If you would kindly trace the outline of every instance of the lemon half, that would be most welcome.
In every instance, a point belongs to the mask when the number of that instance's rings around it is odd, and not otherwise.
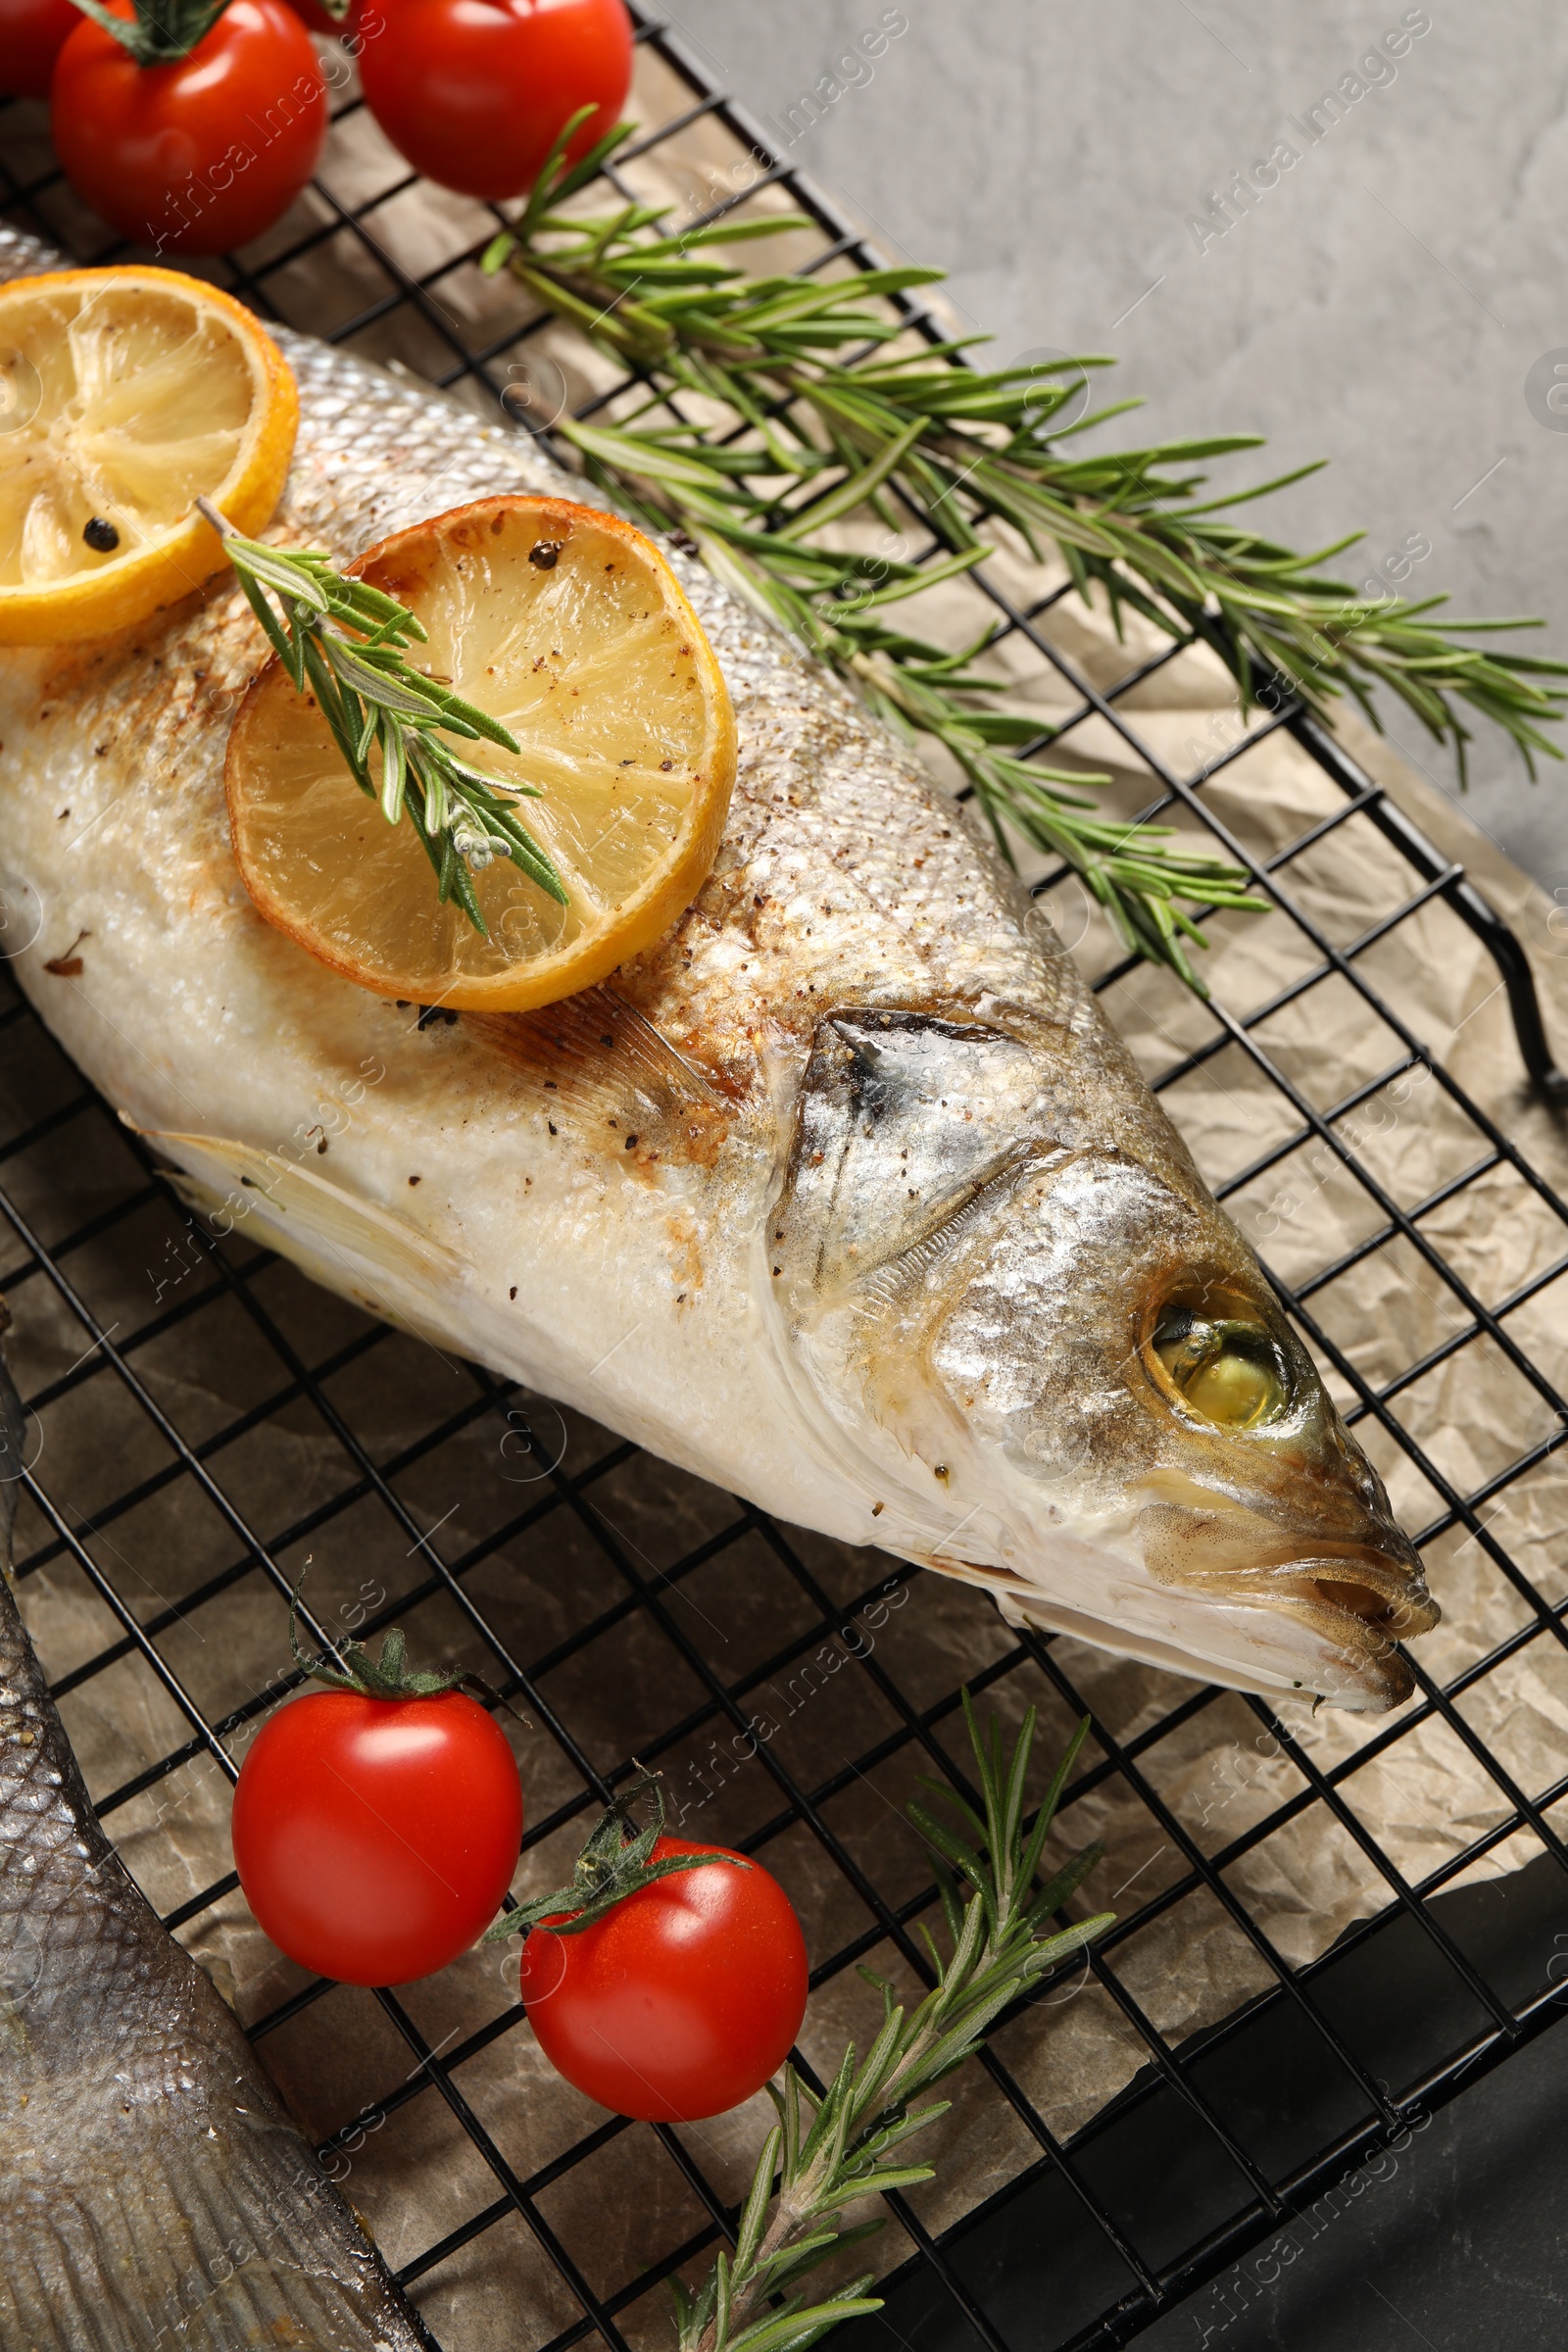
[[[251,313],[220,290],[182,274],[150,267],[76,270],[19,279],[0,286],[0,643],[49,643],[93,636],[135,623],[199,587],[224,561],[218,537],[192,510],[195,496],[206,492],[247,536],[265,527],[281,496],[298,425],[298,392],[280,353]]]
[[[241,874],[259,911],[324,962],[373,991],[422,1004],[501,1011],[546,1004],[596,982],[668,931],[696,895],[717,855],[736,768],[734,720],[720,668],[668,564],[645,535],[613,516],[564,500],[502,496],[461,508],[382,541],[350,568],[413,609],[429,635],[408,657],[507,726],[521,752],[463,741],[461,756],[501,782],[539,788],[515,812],[552,858],[568,894],[562,906],[504,858],[472,876],[489,936],[477,934],[457,904],[440,905],[431,865],[409,821],[391,825],[353,780],[313,699],[300,696],[275,659],[253,683],[231,728],[225,772],[234,848]]]

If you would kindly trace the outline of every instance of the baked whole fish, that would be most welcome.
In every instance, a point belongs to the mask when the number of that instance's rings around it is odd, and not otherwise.
[[[0,841],[21,982],[82,1069],[185,1172],[205,1205],[388,1317],[552,1396],[779,1515],[987,1587],[1008,1616],[1247,1690],[1317,1692],[1351,1708],[1386,1708],[1411,1688],[1394,1641],[1436,1622],[1417,1559],[1266,1284],[1040,914],[975,832],[852,697],[692,563],[671,557],[726,673],[740,733],[740,774],[718,867],[676,930],[601,989],[538,1014],[426,1019],[333,975],[254,913],[232,860],[220,773],[231,711],[266,649],[231,581],[115,640],[0,656]],[[521,437],[301,335],[279,334],[302,394],[302,425],[277,535],[347,559],[392,530],[493,492],[581,493]],[[51,266],[40,247],[0,238],[0,275]]]
[[[235,2020],[202,1970],[167,1933],[124,1873],[99,1825],[8,1587],[0,1578],[0,2352],[238,2352],[242,2346],[311,2346],[314,2352],[415,2352],[424,2341],[373,2249],[286,2113]],[[24,1415],[0,1363],[0,1559],[9,1560]]]

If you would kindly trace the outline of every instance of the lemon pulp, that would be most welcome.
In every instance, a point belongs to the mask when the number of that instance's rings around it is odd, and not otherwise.
[[[503,784],[536,786],[516,813],[553,859],[568,895],[563,906],[504,858],[472,876],[487,934],[476,933],[457,904],[440,905],[430,862],[407,820],[392,827],[350,777],[321,715],[274,662],[253,685],[231,731],[226,785],[240,872],[261,911],[325,962],[368,987],[413,1001],[499,1010],[548,1003],[598,980],[666,931],[697,893],[716,855],[736,766],[733,720],[718,664],[667,564],[648,539],[616,518],[564,501],[507,497],[482,501],[386,540],[353,568],[411,607],[429,635],[410,658],[503,722],[522,748],[515,756],[488,744],[461,744],[462,755]]]
[[[192,512],[195,496],[205,492],[248,534],[266,526],[281,494],[298,421],[293,378],[258,321],[227,295],[176,272],[134,268],[61,272],[0,286],[0,642],[54,642],[127,625],[199,587],[224,562],[217,535]]]

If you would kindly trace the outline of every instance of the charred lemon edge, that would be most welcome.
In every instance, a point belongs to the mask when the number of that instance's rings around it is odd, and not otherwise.
[[[434,532],[473,531],[501,511],[523,511],[572,526],[584,523],[622,539],[637,550],[639,563],[651,555],[665,576],[665,593],[686,627],[708,686],[708,705],[715,721],[709,758],[672,860],[659,866],[594,929],[569,947],[489,978],[461,979],[442,989],[440,1004],[455,1010],[499,1012],[537,1009],[594,985],[668,934],[695,900],[715,863],[726,823],[737,767],[737,734],[729,694],[718,660],[667,559],[648,535],[612,513],[550,495],[496,494],[406,527],[373,545],[343,569],[396,594],[398,557]],[[259,913],[328,968],[380,996],[416,1003],[422,983],[413,974],[382,979],[313,938],[247,858],[237,808],[243,787],[239,771],[269,695],[295,690],[274,654],[252,681],[231,725],[223,769],[232,844],[242,880]]]
[[[104,269],[56,271],[15,279],[0,287],[0,335],[10,307],[44,291],[83,292],[106,283],[182,293],[225,318],[247,357],[255,390],[252,426],[235,470],[210,493],[239,532],[252,537],[267,526],[280,502],[298,431],[299,402],[296,381],[281,352],[254,314],[225,291],[186,274],[146,264]],[[0,585],[0,645],[53,645],[99,636],[132,625],[196,591],[225,564],[221,544],[210,525],[194,513],[152,544],[99,567],[43,585]]]

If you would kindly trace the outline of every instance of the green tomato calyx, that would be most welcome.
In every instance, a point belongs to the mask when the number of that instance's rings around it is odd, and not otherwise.
[[[659,1776],[637,1765],[639,1777],[612,1799],[578,1856],[570,1885],[507,1911],[487,1930],[480,1942],[495,1942],[539,1927],[561,1936],[581,1934],[630,1895],[665,1877],[717,1862],[744,1870],[753,1867],[741,1857],[723,1850],[707,1850],[653,1859],[655,1847],[664,1832],[664,1810]],[[646,1794],[652,1797],[652,1820],[639,1830],[630,1808]]]

